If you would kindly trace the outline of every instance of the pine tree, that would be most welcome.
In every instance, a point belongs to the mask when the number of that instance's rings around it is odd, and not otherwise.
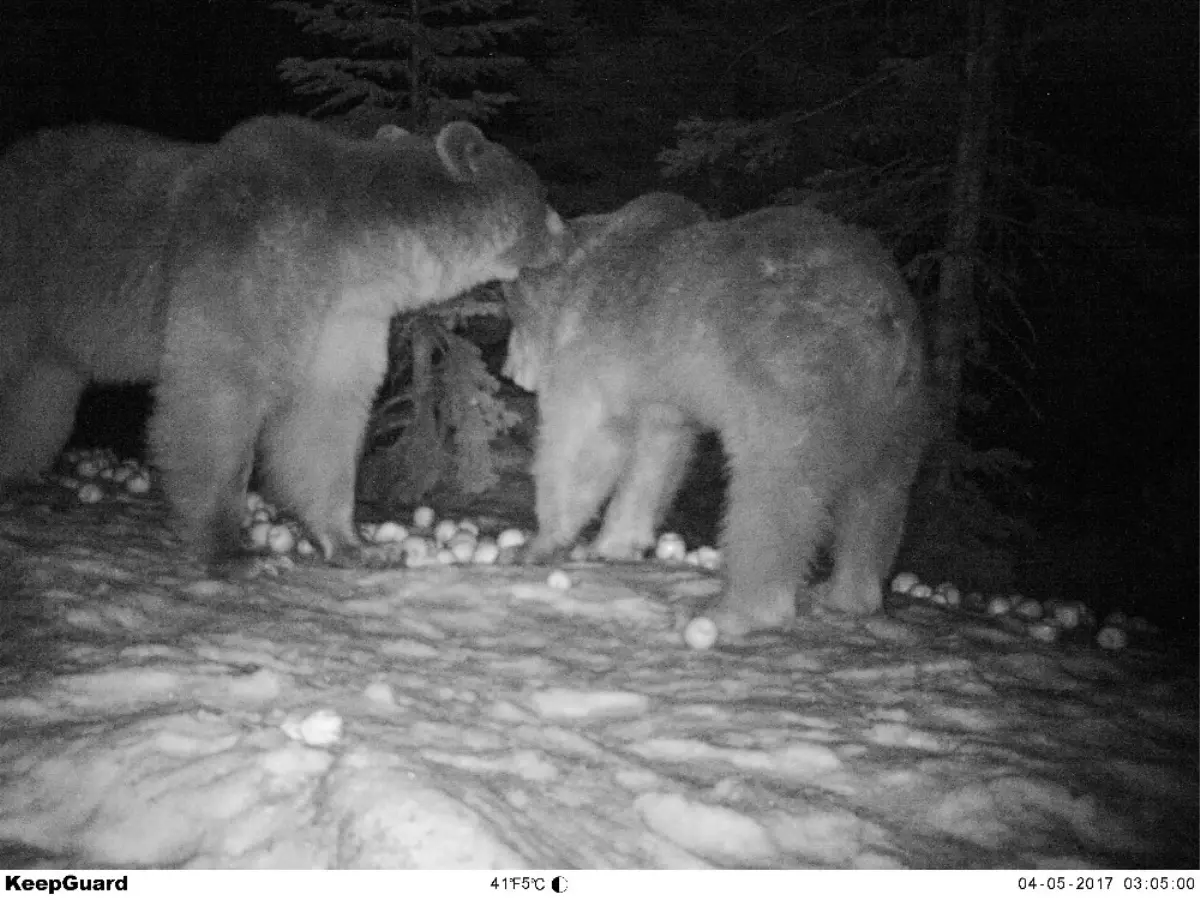
[[[384,122],[431,133],[450,120],[467,119],[487,123],[518,99],[508,88],[525,61],[513,53],[519,38],[538,24],[512,0],[330,0],[280,0],[272,5],[290,13],[307,33],[328,39],[330,48],[345,55],[285,59],[279,66],[281,78],[301,94],[320,99],[308,115],[333,120],[346,131],[370,135]],[[520,419],[498,398],[499,381],[489,373],[479,349],[460,333],[472,319],[502,319],[504,309],[482,289],[439,311],[402,317],[392,324],[392,373],[381,394],[367,446],[377,452],[364,464],[364,491],[394,501],[414,501],[445,481],[466,494],[484,491],[498,479],[490,442]]]
[[[332,48],[347,54],[311,59],[292,57],[280,62],[280,76],[299,94],[321,98],[309,114],[317,118],[339,117],[357,120],[396,122],[412,129],[435,128],[456,118],[487,122],[518,98],[506,88],[526,61],[509,52],[518,36],[538,24],[535,18],[521,14],[514,0],[325,0],[280,0],[272,5],[290,13],[308,34],[329,37]]]

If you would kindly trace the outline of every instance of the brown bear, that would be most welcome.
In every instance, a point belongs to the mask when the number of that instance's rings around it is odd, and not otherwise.
[[[799,590],[810,582],[813,561],[828,546],[833,574],[807,598],[839,611],[868,613],[882,606],[882,582],[894,561],[924,440],[923,344],[918,310],[891,257],[873,237],[818,211],[799,207],[770,208],[727,221],[701,222],[701,210],[679,197],[658,194],[641,197],[615,213],[574,223],[581,245],[562,265],[527,274],[506,289],[514,322],[507,375],[538,394],[540,422],[534,466],[538,531],[527,552],[528,561],[544,562],[569,545],[615,490],[593,551],[607,558],[641,557],[677,488],[698,430],[717,431],[728,459],[730,482],[722,531],[727,587],[709,614],[723,639],[734,640],[752,631],[788,628],[794,621]]]
[[[0,184],[11,185],[0,221],[0,322],[19,326],[0,334],[0,405],[19,422],[0,442],[0,480],[31,475],[46,464],[65,439],[79,391],[87,381],[153,379],[157,406],[150,427],[150,446],[185,534],[222,572],[245,553],[241,533],[245,489],[255,463],[267,495],[296,514],[327,559],[356,560],[360,544],[352,520],[358,455],[373,397],[386,369],[388,322],[394,314],[446,300],[476,285],[561,259],[569,237],[533,170],[468,123],[451,123],[432,140],[401,133],[370,140],[349,139],[306,119],[267,116],[243,123],[214,145],[196,148],[111,129],[45,133],[0,159]],[[62,148],[39,167],[37,147]],[[49,388],[25,376],[28,369],[52,378]],[[22,215],[25,203],[52,210],[47,222],[38,209]]]
[[[45,131],[15,144],[0,159],[0,487],[37,476],[52,462],[70,436],[80,395],[88,383],[149,382],[157,376],[163,331],[162,280],[163,256],[171,223],[171,200],[181,175],[202,155],[204,148],[113,125]]]

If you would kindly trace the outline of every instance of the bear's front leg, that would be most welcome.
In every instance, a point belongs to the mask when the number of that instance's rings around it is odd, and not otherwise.
[[[595,385],[588,382],[588,375],[572,366],[551,374],[539,395],[540,422],[534,468],[538,533],[526,548],[523,558],[528,563],[539,564],[551,561],[571,544],[609,496],[629,456],[630,433],[611,418],[608,400]]]
[[[355,527],[354,518],[357,463],[374,396],[386,368],[387,323],[342,313],[333,315],[324,325],[309,363],[291,386],[286,399],[266,422],[260,442],[263,472],[272,496],[296,515],[328,562],[337,565],[390,565],[400,561],[392,548],[363,547]]]
[[[695,438],[695,432],[676,408],[652,404],[638,415],[632,454],[628,471],[621,476],[617,490],[606,512],[602,529],[593,546],[593,553],[600,558],[618,560],[638,560],[655,545],[657,529],[668,509],[686,472]]]

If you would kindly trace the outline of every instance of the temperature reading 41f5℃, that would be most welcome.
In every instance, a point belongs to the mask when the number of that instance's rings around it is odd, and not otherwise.
[[[566,893],[568,886],[568,879],[564,876],[556,876],[552,878],[525,876],[514,876],[510,877],[496,877],[490,882],[490,886],[495,889],[510,891],[541,891],[550,890],[556,893]]]

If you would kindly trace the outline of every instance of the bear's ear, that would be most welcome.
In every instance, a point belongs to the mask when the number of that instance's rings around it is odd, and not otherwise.
[[[450,175],[456,180],[461,181],[471,180],[477,176],[486,157],[493,152],[493,146],[473,124],[461,120],[446,125],[439,133],[436,139],[436,146],[439,156]]]
[[[409,137],[411,133],[405,129],[392,123],[388,123],[381,126],[377,131],[375,137],[378,140],[386,140],[391,141],[407,137]]]

